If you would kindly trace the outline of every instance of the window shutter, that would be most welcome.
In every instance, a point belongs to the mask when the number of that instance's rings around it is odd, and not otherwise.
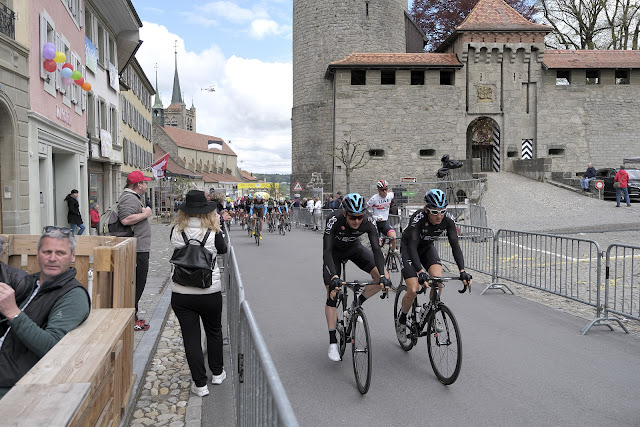
[[[53,77],[55,81],[55,88],[57,91],[61,91],[62,87],[61,74],[59,70],[59,66],[56,66],[56,69],[54,73],[53,72]],[[60,35],[56,32],[55,33],[55,38],[54,45],[55,43],[56,52],[60,51],[64,52],[64,50],[62,42]]]
[[[84,13],[82,5],[80,4],[80,0],[78,0],[76,4],[75,2],[77,9],[77,14],[79,27],[82,28],[84,27]]]
[[[84,89],[80,88],[81,92],[81,108],[84,112],[87,108],[88,92],[83,90]],[[86,69],[83,65],[82,69],[82,73],[85,77],[86,79]]]
[[[47,42],[46,40],[47,32],[47,22],[45,17],[41,13],[40,18],[40,56],[39,54],[40,62],[40,76],[42,79],[46,79],[47,73],[43,66],[45,60],[42,54],[44,46]]]

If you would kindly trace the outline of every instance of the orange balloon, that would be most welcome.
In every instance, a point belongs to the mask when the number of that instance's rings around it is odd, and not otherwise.
[[[90,83],[86,82],[84,82],[81,87],[82,87],[82,89],[86,91],[90,91],[92,87]]]

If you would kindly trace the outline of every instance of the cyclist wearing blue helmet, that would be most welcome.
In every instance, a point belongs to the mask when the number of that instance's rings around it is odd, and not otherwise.
[[[434,243],[446,230],[455,261],[459,269],[461,278],[466,285],[471,285],[472,276],[464,271],[464,261],[463,254],[458,242],[457,229],[453,218],[446,214],[447,202],[446,194],[438,189],[432,189],[425,194],[425,208],[418,210],[410,217],[409,225],[402,234],[401,245],[401,254],[403,267],[402,272],[407,289],[402,301],[402,307],[400,315],[396,323],[398,338],[406,341],[406,316],[421,286],[426,282],[427,272],[429,276],[442,277],[442,265]]]
[[[329,358],[334,361],[340,361],[336,332],[337,317],[336,300],[336,289],[343,285],[340,278],[342,261],[350,260],[362,270],[370,274],[374,281],[378,282],[385,287],[391,286],[391,282],[385,277],[381,278],[379,272],[384,270],[384,257],[380,248],[378,233],[375,221],[365,209],[365,201],[359,193],[350,193],[342,200],[342,209],[333,211],[332,215],[327,219],[323,239],[323,277],[327,293],[325,312],[329,332],[330,342],[328,353]],[[374,285],[368,285],[360,296],[360,304],[380,290],[382,286]],[[371,249],[365,248],[360,242],[360,236],[368,234]]]

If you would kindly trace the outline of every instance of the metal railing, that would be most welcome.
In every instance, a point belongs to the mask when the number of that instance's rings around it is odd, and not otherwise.
[[[0,33],[1,33],[12,39],[15,39],[15,12],[5,5],[0,4]]]
[[[462,225],[458,224],[458,241],[463,254],[466,269],[477,271],[489,275],[493,277],[494,271],[494,246],[495,234],[491,228]],[[444,260],[448,262],[454,263],[453,257],[446,233],[436,241],[436,246],[439,256]],[[511,288],[505,287],[512,293]],[[496,285],[496,288],[501,285]]]
[[[244,289],[235,253],[230,240],[229,233],[224,233],[229,249],[227,254],[223,255],[223,281],[225,285],[227,298],[227,318],[229,342],[231,349],[231,365],[236,368],[232,373],[237,426],[298,426],[297,420],[254,316],[244,295]]]
[[[604,290],[603,315],[594,320],[584,328],[584,334],[591,326],[601,325],[606,321],[615,321],[624,331],[628,333],[627,329],[620,319],[610,316],[611,313],[640,321],[640,246],[613,244],[606,249],[606,260],[605,279],[601,286]],[[603,324],[613,330],[607,322]]]

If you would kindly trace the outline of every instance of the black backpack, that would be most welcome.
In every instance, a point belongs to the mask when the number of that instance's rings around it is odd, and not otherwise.
[[[184,231],[181,233],[186,246],[175,249],[170,260],[174,267],[172,279],[175,283],[185,286],[200,288],[209,288],[212,284],[212,272],[215,266],[216,259],[210,251],[205,248],[205,244],[212,230],[208,229],[202,241],[196,239],[188,239]],[[189,244],[191,240],[198,242],[200,245],[195,245]],[[173,228],[171,234],[173,233]]]

